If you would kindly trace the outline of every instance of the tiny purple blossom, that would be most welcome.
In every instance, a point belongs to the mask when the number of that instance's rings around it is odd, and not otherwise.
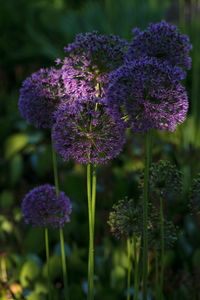
[[[134,37],[130,43],[126,56],[126,60],[131,61],[138,57],[143,55],[147,56],[154,57],[162,61],[166,60],[173,66],[178,66],[187,69],[191,69],[191,58],[189,57],[189,53],[192,48],[188,36],[179,33],[177,27],[169,24],[165,21],[154,24],[150,23],[146,30],[140,32],[140,31],[134,29],[132,33],[133,33]]]
[[[41,69],[33,74],[24,81],[20,90],[20,95],[18,105],[22,116],[26,119],[28,123],[33,123],[37,127],[42,127],[44,128],[51,127],[55,120],[54,113],[60,103],[62,98],[65,96],[65,99],[69,98],[65,94],[63,85],[61,80],[61,72],[53,68],[48,69]]]
[[[162,130],[168,129],[170,131],[174,131],[177,125],[183,122],[186,116],[188,104],[187,94],[179,81],[183,79],[182,70],[178,67],[173,67],[166,62],[159,62],[156,58],[143,57],[121,67],[113,74],[109,88],[107,92],[107,103],[110,113],[118,115],[120,113],[122,118],[130,124],[134,132],[146,132],[150,129],[155,128]]]
[[[123,64],[125,51],[127,47],[127,42],[114,35],[106,36],[100,34],[96,31],[84,34],[78,34],[74,43],[68,45],[64,50],[66,52],[67,56],[61,64],[62,72],[62,77],[67,90],[68,90],[71,97],[87,98],[93,96],[104,97],[105,93],[105,90],[108,86],[108,74],[117,69],[121,65]]]
[[[113,120],[106,110],[107,108],[104,103],[105,100],[101,98],[90,98],[86,103],[85,99],[76,99],[76,101],[66,104],[60,107],[57,113],[57,120],[53,128],[52,139],[53,137],[56,152],[59,153],[64,160],[68,160],[70,157],[81,163],[105,163],[119,154],[125,142],[125,127],[123,123],[119,118],[116,122]]]
[[[46,228],[51,227],[55,228],[60,227],[64,227],[65,222],[71,221],[69,215],[71,214],[72,208],[69,197],[65,196],[64,192],[60,191],[57,199],[56,192],[56,188],[48,184],[44,184],[46,185],[39,186],[30,191],[25,197],[22,203],[22,215],[24,219],[25,223],[30,224],[34,227],[42,227]]]
[[[123,63],[124,53],[126,49],[127,43],[125,40],[121,39],[117,36],[111,35],[107,37],[107,36],[99,34],[96,30],[85,34],[78,34],[74,43],[70,44],[65,48],[65,52],[72,58],[76,59],[79,58],[79,63],[85,64],[85,61],[87,61],[87,68],[91,70],[95,71],[96,75],[100,74],[100,75],[111,72],[118,67]]]

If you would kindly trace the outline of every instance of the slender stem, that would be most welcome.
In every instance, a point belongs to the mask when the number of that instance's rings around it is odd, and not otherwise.
[[[160,286],[160,299],[162,299],[163,284],[164,278],[164,226],[163,209],[163,201],[161,196],[160,199],[160,215],[161,231],[161,269]]]
[[[94,233],[95,217],[95,213],[96,201],[96,164],[93,165],[92,180],[92,215],[93,231],[93,235]]]
[[[92,206],[91,187],[91,166],[89,163],[87,166],[87,184],[88,202],[88,207],[89,225],[89,246],[88,265],[88,299],[91,300],[93,299],[93,225],[92,210]]]
[[[92,176],[92,191],[91,188],[91,166],[89,163],[87,166],[87,185],[88,201],[88,205],[89,225],[89,246],[88,267],[88,298],[89,300],[93,300],[94,298],[94,235],[95,215],[96,194],[96,164],[93,165]]]
[[[50,300],[52,299],[51,292],[50,274],[50,270],[49,257],[49,243],[48,234],[48,230],[49,229],[45,228],[45,242],[46,252],[47,268],[48,285],[48,299]]]
[[[159,285],[158,270],[158,252],[156,248],[155,250],[155,299],[158,300],[159,300]]]
[[[67,273],[66,262],[64,244],[64,239],[63,230],[60,226],[60,238],[61,252],[62,266],[63,276],[64,290],[65,296],[65,300],[69,300],[69,291]],[[56,195],[58,199],[59,196],[59,185],[58,176],[57,163],[53,140],[51,138],[52,146],[52,156],[53,164],[54,176],[54,180],[56,191]]]
[[[150,149],[151,141],[150,136],[151,138],[151,134],[150,132],[145,134],[145,161],[144,180],[144,189],[143,208],[143,300],[147,300],[147,290],[148,270],[148,241],[147,230],[148,206],[148,187],[149,175],[150,155]]]
[[[127,285],[127,300],[130,300],[130,290],[131,274],[131,242],[129,237],[127,240],[127,247],[128,263],[128,270]]]
[[[69,292],[67,276],[66,259],[65,253],[64,240],[63,230],[60,226],[60,236],[61,252],[62,261],[63,271],[63,278],[64,284],[65,296],[65,300],[69,300]]]
[[[143,248],[142,250],[141,245],[143,245],[143,239],[141,239],[139,247],[139,251],[138,264],[138,290],[140,285],[140,280],[142,276],[140,275],[142,275],[143,259]]]
[[[134,235],[133,239],[134,247],[134,267],[135,265],[134,275],[135,279],[134,277],[134,300],[137,300],[138,298],[138,276],[139,278],[138,269],[138,264],[137,249],[137,240],[135,234]]]

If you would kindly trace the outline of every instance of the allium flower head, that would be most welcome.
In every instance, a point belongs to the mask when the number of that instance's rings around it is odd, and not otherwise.
[[[193,179],[193,181],[190,193],[190,203],[191,209],[193,214],[200,217],[200,172],[197,177],[198,178]]]
[[[68,160],[70,157],[81,163],[104,163],[118,155],[122,149],[125,142],[125,129],[123,124],[119,118],[118,122],[113,120],[111,116],[107,113],[105,104],[103,103],[103,99],[97,98],[90,98],[86,103],[84,99],[77,99],[73,103],[68,103],[60,107],[57,113],[57,121],[53,128],[53,132],[52,136],[55,144],[55,149],[61,156],[64,160]]]
[[[155,249],[160,250],[161,248],[161,222],[160,215],[157,210],[153,205],[149,204],[148,217],[148,234],[149,248],[153,250]],[[173,222],[168,220],[164,218],[163,220],[164,224],[164,248],[167,249],[172,248],[178,237],[178,229],[173,223]]]
[[[112,71],[118,67],[123,64],[124,54],[127,45],[126,41],[121,39],[117,36],[111,35],[107,37],[107,36],[99,34],[96,30],[85,34],[78,34],[74,43],[70,44],[65,48],[65,52],[72,58],[77,68],[82,67],[92,73],[96,74],[96,76],[106,74]]]
[[[48,185],[50,184],[46,184],[35,188],[28,193],[25,197],[22,203],[22,214],[24,219],[27,224],[31,223],[33,227],[42,227],[46,228],[51,227],[55,228],[60,227],[64,227],[64,223],[70,221],[69,215],[71,214],[72,208],[69,198],[61,191],[59,193],[59,198],[56,197],[56,191],[55,187]]]
[[[177,125],[183,122],[186,116],[188,105],[187,93],[179,82],[183,78],[181,69],[178,67],[172,67],[166,62],[160,62],[155,58],[142,57],[132,62],[121,67],[112,75],[111,81],[106,95],[108,107],[112,113],[120,113],[122,118],[131,125],[134,132],[141,132],[143,133],[154,128],[161,130],[167,129],[170,131],[174,131]]]
[[[117,204],[113,205],[112,211],[110,212],[109,217],[108,223],[110,226],[110,230],[113,235],[118,239],[123,238],[133,238],[134,233],[137,238],[140,238],[142,234],[142,209],[141,205],[135,204],[135,200],[126,198],[124,199],[119,201]]]
[[[160,205],[160,197],[163,197],[162,198],[165,203],[170,202],[172,202],[180,198],[182,194],[182,183],[183,175],[181,171],[177,169],[177,167],[170,162],[161,160],[159,161],[151,164],[150,170],[149,173],[149,198],[151,202],[155,204]]]
[[[54,113],[60,103],[64,93],[62,81],[61,83],[60,78],[60,72],[53,68],[48,69],[41,69],[33,74],[24,81],[20,90],[20,95],[18,105],[22,115],[27,121],[29,123],[33,123],[37,127],[41,127],[45,128],[47,127],[51,127],[55,120]]]
[[[161,61],[167,61],[173,66],[179,66],[186,69],[190,69],[191,65],[191,58],[189,57],[189,53],[192,48],[188,36],[179,33],[177,27],[169,24],[165,21],[154,24],[149,24],[148,28],[141,32],[137,29],[133,31],[134,37],[130,43],[127,53],[126,57],[128,61],[131,61],[138,57],[145,55],[152,57],[155,57]]]

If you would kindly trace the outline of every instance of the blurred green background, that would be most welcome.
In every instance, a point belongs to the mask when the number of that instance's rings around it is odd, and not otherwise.
[[[153,149],[153,161],[160,159],[168,159],[177,165],[184,173],[184,192],[181,203],[174,200],[173,210],[170,214],[182,231],[174,248],[166,253],[165,295],[166,299],[200,299],[200,227],[188,210],[188,193],[192,179],[200,170],[200,146],[199,119],[200,103],[199,99],[200,89],[200,0],[167,0],[163,1],[153,0],[101,0],[97,1],[71,0],[1,0],[0,17],[0,174],[0,299],[13,299],[46,300],[47,296],[45,255],[43,231],[24,225],[21,215],[21,203],[26,193],[33,187],[48,182],[53,184],[50,138],[50,132],[36,129],[21,118],[17,105],[21,83],[29,75],[40,68],[52,65],[57,57],[64,57],[63,47],[74,40],[77,33],[95,30],[108,34],[113,33],[130,40],[132,28],[137,26],[143,29],[151,22],[157,22],[164,19],[179,26],[181,32],[188,34],[193,45],[192,56],[193,62],[185,83],[190,103],[188,118],[174,133],[155,133]],[[97,187],[97,204],[95,246],[95,279],[96,299],[114,299],[118,300],[125,299],[126,270],[127,266],[126,243],[117,241],[112,238],[107,223],[108,215],[113,204],[123,196],[138,197],[138,175],[143,167],[144,155],[143,136],[128,135],[126,145],[119,157],[105,166],[98,168]],[[60,186],[72,200],[73,210],[71,222],[64,227],[71,300],[86,300],[87,278],[88,229],[85,167],[72,162],[64,163],[58,158]],[[54,300],[62,300],[62,273],[60,262],[59,236],[57,230],[51,230],[50,235],[52,280],[54,287]],[[154,285],[154,271],[152,266],[150,270],[150,290]]]

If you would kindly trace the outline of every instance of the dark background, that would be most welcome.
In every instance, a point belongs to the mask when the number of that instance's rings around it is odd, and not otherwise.
[[[50,132],[36,129],[21,118],[18,106],[19,89],[23,80],[33,72],[42,67],[47,67],[53,64],[55,59],[64,57],[63,47],[74,40],[77,33],[95,30],[108,34],[113,33],[130,40],[132,27],[145,28],[149,22],[158,22],[164,19],[179,26],[180,31],[189,35],[193,46],[191,54],[193,61],[185,83],[189,98],[190,106],[187,120],[173,133],[164,132],[155,134],[153,149],[153,161],[168,159],[184,172],[184,191],[181,202],[174,199],[173,211],[169,212],[181,230],[178,240],[173,248],[166,253],[165,291],[166,299],[200,299],[200,238],[198,222],[190,214],[188,207],[188,194],[192,179],[200,170],[199,96],[200,90],[200,1],[188,0],[173,1],[143,0],[101,0],[97,1],[69,0],[0,0],[0,170],[0,299],[15,299],[45,300],[47,291],[44,241],[42,230],[29,227],[24,224],[21,215],[21,203],[26,193],[35,186],[48,182],[53,184],[50,138]],[[107,165],[98,168],[97,181],[97,203],[95,245],[95,277],[96,299],[125,299],[126,273],[127,266],[126,243],[117,241],[111,237],[107,223],[108,216],[112,206],[116,201],[125,196],[138,197],[138,174],[143,169],[144,155],[144,140],[142,135],[135,136],[128,134],[124,151],[114,160]],[[86,299],[87,275],[88,231],[85,166],[77,164],[73,161],[64,163],[58,158],[59,168],[60,186],[72,200],[73,208],[70,223],[65,226],[65,236],[71,299],[75,300]],[[62,271],[60,267],[59,248],[59,238],[57,230],[50,230],[52,281],[54,285],[54,299],[61,299],[62,281]],[[154,265],[150,265],[150,290],[154,289]],[[15,298],[9,293],[10,288],[15,293]]]

